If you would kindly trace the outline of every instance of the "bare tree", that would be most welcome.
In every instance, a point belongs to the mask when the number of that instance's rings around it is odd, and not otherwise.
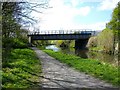
[[[38,3],[34,2],[30,2],[23,0],[25,1],[19,2],[4,2],[0,3],[2,4],[2,30],[3,44],[4,48],[8,47],[9,48],[13,47],[10,45],[14,44],[12,43],[14,38],[18,38],[18,37],[22,38],[22,36],[23,32],[27,34],[26,30],[25,32],[26,29],[20,28],[24,26],[25,27],[29,27],[34,24],[37,23],[37,20],[29,14],[32,12],[42,13],[42,9],[46,9],[49,8],[48,5],[48,1],[46,0],[39,0],[39,2]]]
[[[48,0],[39,0],[39,2],[35,3],[37,2],[28,2],[26,1],[22,2],[18,2],[14,11],[15,12],[14,15],[15,19],[16,17],[17,22],[18,22],[23,25],[26,26],[32,25],[38,22],[40,20],[36,20],[35,17],[30,15],[31,11],[32,12],[42,13],[43,10],[41,9],[46,9],[50,8],[49,5],[48,1],[49,2]]]

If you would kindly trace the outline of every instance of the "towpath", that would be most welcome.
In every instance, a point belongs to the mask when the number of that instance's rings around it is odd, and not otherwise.
[[[71,68],[64,64],[59,62],[59,61],[48,55],[42,51],[36,48],[37,47],[32,47],[32,48],[36,53],[38,57],[41,61],[43,74],[42,83],[42,88],[54,88],[58,89],[56,88],[63,89],[69,89],[73,90],[74,89],[85,88],[98,89],[96,90],[101,89],[114,90],[115,88],[111,85],[105,82],[95,78],[89,75],[84,74],[86,73],[79,72],[75,70],[72,68]]]

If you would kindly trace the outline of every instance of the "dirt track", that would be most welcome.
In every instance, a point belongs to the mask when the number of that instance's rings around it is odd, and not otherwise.
[[[113,86],[107,83],[105,83],[105,82],[95,78],[89,75],[83,74],[85,73],[79,72],[77,71],[72,68],[71,68],[64,64],[59,62],[59,61],[53,58],[42,51],[34,47],[31,48],[36,52],[36,53],[38,57],[39,58],[40,58],[42,65],[43,77],[45,78],[42,78],[42,88],[57,88],[64,89],[68,88],[71,89],[86,88],[98,89],[98,88],[102,89],[106,89],[110,90],[110,88],[112,88],[111,90],[113,90]]]

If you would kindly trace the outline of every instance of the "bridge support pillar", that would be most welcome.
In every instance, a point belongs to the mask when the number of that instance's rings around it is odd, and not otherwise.
[[[32,38],[31,37],[27,38],[29,39],[29,46],[32,46]]]
[[[29,43],[31,43],[31,37],[27,38],[29,39]]]
[[[78,49],[87,49],[86,44],[87,46],[88,39],[77,39],[79,40],[75,40],[75,48]]]

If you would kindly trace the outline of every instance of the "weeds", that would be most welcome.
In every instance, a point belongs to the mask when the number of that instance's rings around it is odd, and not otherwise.
[[[2,76],[2,87],[5,88],[25,88],[38,86],[38,85],[40,82],[40,78],[41,68],[40,63],[38,59],[33,51],[29,49],[15,49],[11,51],[10,55],[6,58],[8,60],[3,61],[3,67],[2,71],[3,69]]]

